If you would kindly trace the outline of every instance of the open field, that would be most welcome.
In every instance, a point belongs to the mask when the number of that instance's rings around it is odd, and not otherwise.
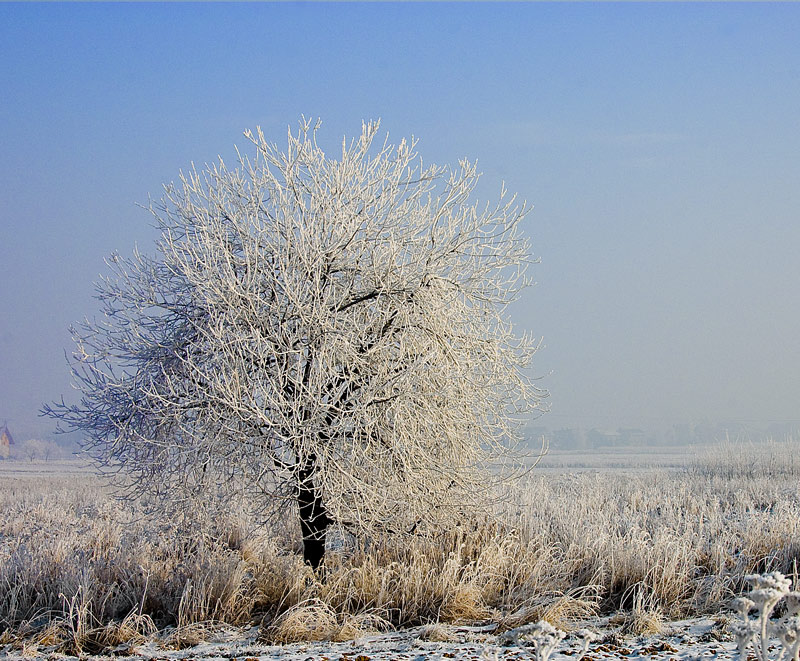
[[[746,574],[778,570],[797,580],[800,551],[800,445],[790,441],[763,445],[742,444],[700,449],[679,464],[677,455],[627,458],[622,450],[583,459],[552,453],[505,502],[500,511],[435,540],[410,539],[359,547],[343,542],[330,552],[324,583],[301,564],[298,533],[289,522],[260,528],[241,511],[216,512],[211,518],[179,522],[147,518],[134,506],[113,500],[94,477],[74,463],[54,465],[0,463],[0,654],[138,653],[143,657],[323,656],[361,654],[375,659],[443,655],[492,656],[498,633],[544,619],[569,632],[590,623],[605,636],[605,650],[586,657],[598,659],[635,644],[675,657],[679,638],[733,649],[725,624],[731,598],[742,592]],[[512,646],[500,652],[505,656],[527,651]],[[364,645],[323,642],[360,639]],[[389,654],[393,644],[407,651]],[[215,636],[226,640],[208,648]]]
[[[727,441],[716,443],[692,445],[674,445],[631,447],[605,447],[583,450],[564,450],[550,448],[536,467],[541,470],[559,472],[583,472],[595,470],[631,472],[641,470],[687,471],[708,467],[715,473],[732,469],[736,472],[762,472],[779,471],[800,474],[800,456],[797,452],[800,444],[792,439],[755,443],[747,441]]]

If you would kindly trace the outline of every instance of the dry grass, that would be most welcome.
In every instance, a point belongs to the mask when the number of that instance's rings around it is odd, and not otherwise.
[[[319,599],[311,600],[297,604],[282,614],[270,625],[263,629],[260,637],[263,641],[278,644],[305,641],[318,641],[322,640],[341,641],[351,640],[368,633],[384,632],[392,629],[393,624],[374,612],[363,612],[355,614],[336,612],[330,605]]]
[[[712,456],[688,471],[534,476],[510,499],[497,519],[466,523],[438,539],[374,542],[365,549],[346,544],[329,552],[324,582],[301,563],[296,530],[290,527],[259,529],[240,513],[229,512],[186,526],[145,518],[136,508],[112,500],[90,480],[56,476],[0,476],[0,644],[19,649],[82,653],[135,645],[158,634],[165,646],[182,647],[206,638],[221,623],[234,626],[262,623],[262,638],[276,642],[349,639],[371,631],[422,624],[494,621],[505,630],[543,619],[562,626],[596,611],[614,612],[622,608],[625,627],[640,634],[657,630],[666,618],[716,611],[730,596],[742,590],[744,575],[775,570],[791,575],[800,560],[800,486],[786,447],[780,446],[779,459],[760,456],[764,470],[734,471],[722,460],[716,473]]]

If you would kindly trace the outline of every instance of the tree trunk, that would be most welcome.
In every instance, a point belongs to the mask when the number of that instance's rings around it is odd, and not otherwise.
[[[301,529],[303,541],[303,560],[316,571],[324,560],[327,529],[332,522],[328,516],[321,495],[314,485],[313,480],[313,461],[301,470],[298,476],[298,501]]]

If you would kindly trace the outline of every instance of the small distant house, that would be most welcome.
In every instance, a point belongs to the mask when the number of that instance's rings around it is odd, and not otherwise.
[[[622,445],[627,446],[633,446],[640,447],[646,445],[647,441],[647,436],[643,430],[636,428],[620,428],[618,431]]]
[[[586,432],[586,438],[590,447],[595,449],[605,447],[616,447],[620,445],[621,438],[618,432],[594,429],[594,428]]]
[[[7,459],[10,454],[10,446],[15,444],[13,438],[7,426],[5,424],[0,432],[0,458]]]
[[[558,449],[567,450],[575,450],[583,447],[583,441],[579,430],[570,428],[564,428],[553,431],[553,446]]]

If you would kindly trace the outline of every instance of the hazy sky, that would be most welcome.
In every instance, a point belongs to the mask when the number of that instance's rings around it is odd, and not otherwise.
[[[53,424],[36,416],[42,402],[71,395],[64,351],[69,349],[68,325],[96,311],[92,288],[111,250],[149,249],[154,236],[147,213],[138,207],[189,164],[231,155],[244,129],[260,125],[279,145],[301,114],[324,119],[324,140],[335,150],[342,136],[359,133],[362,119],[377,118],[395,140],[414,133],[424,160],[440,163],[476,157],[484,174],[480,195],[495,198],[501,181],[535,205],[525,225],[541,262],[535,269],[536,285],[513,310],[517,325],[545,339],[533,370],[551,392],[552,411],[541,423],[548,426],[656,427],[679,421],[732,419],[759,422],[800,421],[800,40],[800,4],[325,4],[0,5],[0,416],[18,437],[51,434]]]

